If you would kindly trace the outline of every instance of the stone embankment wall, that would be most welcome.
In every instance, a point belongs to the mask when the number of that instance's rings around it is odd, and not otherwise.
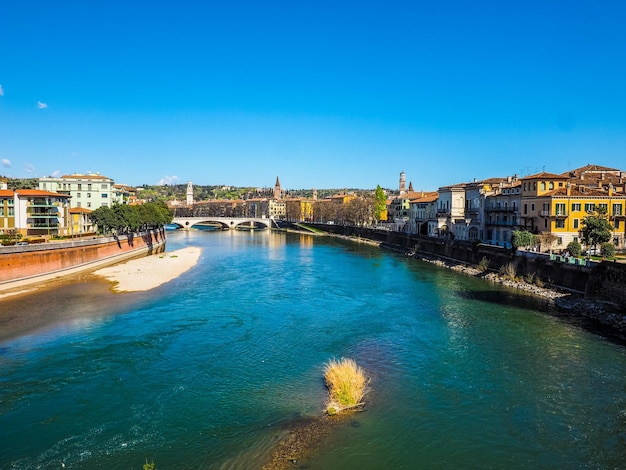
[[[592,262],[587,265],[571,264],[558,257],[550,257],[549,255],[530,252],[519,252],[515,254],[509,249],[469,242],[427,237],[419,235],[360,227],[315,224],[314,227],[329,233],[353,237],[359,237],[374,240],[387,245],[423,255],[475,266],[479,264],[484,256],[489,262],[489,269],[498,272],[501,266],[511,263],[515,266],[517,275],[522,276],[533,274],[547,284],[586,294],[585,298],[613,303],[622,311],[626,311],[626,265],[610,262]]]
[[[113,261],[120,256],[138,254],[144,251],[150,252],[164,246],[165,238],[165,230],[155,230],[147,232],[110,237],[32,245],[0,247],[0,284],[45,275],[109,260]]]

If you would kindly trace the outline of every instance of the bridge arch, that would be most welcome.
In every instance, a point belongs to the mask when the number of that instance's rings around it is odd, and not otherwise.
[[[210,225],[214,225],[222,229],[265,228],[271,228],[274,220],[267,218],[239,217],[174,217],[171,224],[183,229],[190,229],[195,225],[201,224]]]

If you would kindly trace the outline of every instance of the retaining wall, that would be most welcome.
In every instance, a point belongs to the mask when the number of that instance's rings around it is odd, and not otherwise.
[[[165,240],[165,230],[155,230],[136,234],[122,235],[118,237],[106,237],[89,240],[80,240],[32,245],[0,247],[0,284],[56,273],[80,267],[88,267],[92,264],[109,260],[113,261],[120,256],[131,256],[145,251],[149,253],[164,246]]]

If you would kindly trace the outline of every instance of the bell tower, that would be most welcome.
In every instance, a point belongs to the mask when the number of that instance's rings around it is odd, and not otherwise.
[[[187,206],[189,206],[193,205],[194,201],[193,196],[193,189],[192,182],[188,181],[187,185],[186,198],[186,202]]]
[[[400,174],[399,183],[399,191],[401,195],[406,193],[406,176],[404,171],[403,170]]]
[[[281,189],[280,180],[279,182],[279,178],[277,175],[276,182],[274,188],[274,198],[277,199],[281,199],[282,194]]]

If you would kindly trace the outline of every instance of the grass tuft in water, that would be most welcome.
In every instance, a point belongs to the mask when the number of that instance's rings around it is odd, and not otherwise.
[[[362,401],[365,394],[368,381],[362,368],[356,364],[355,360],[343,358],[340,361],[332,360],[327,363],[324,370],[324,376],[329,392],[329,399],[326,409],[329,416],[350,409],[364,405]]]

